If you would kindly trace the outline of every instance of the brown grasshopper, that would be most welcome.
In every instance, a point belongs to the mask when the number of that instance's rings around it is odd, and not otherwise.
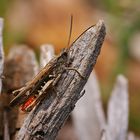
[[[68,66],[70,62],[68,54],[68,49],[66,49],[58,56],[53,58],[31,81],[25,84],[25,86],[19,89],[14,91],[13,94],[17,96],[10,102],[10,106],[14,106],[23,104],[24,105],[22,110],[24,111],[28,111],[33,108],[35,104],[36,104],[41,100],[44,95],[42,95],[46,92],[44,91],[52,87],[54,87],[60,78],[62,74],[65,70],[72,70],[76,71],[83,79],[83,77],[80,73],[80,72],[73,68],[68,67]]]
[[[21,109],[28,112],[29,111],[39,102],[45,97],[46,93],[45,91],[49,89],[54,87],[60,78],[62,74],[65,70],[73,70],[77,72],[82,78],[84,78],[80,73],[80,72],[73,68],[68,67],[71,62],[68,52],[69,49],[68,48],[64,50],[59,56],[55,57],[47,64],[46,65],[31,81],[25,84],[25,86],[19,89],[14,91],[13,93],[16,97],[10,102],[10,106],[22,105],[22,107]],[[73,27],[71,26],[70,31],[70,36],[71,34],[71,28]],[[71,17],[71,24],[72,26],[72,19]],[[70,37],[69,35],[69,39],[70,41]],[[68,43],[69,45],[69,40]]]

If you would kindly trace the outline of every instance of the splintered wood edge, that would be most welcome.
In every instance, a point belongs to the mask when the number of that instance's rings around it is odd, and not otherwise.
[[[54,46],[50,44],[43,44],[40,48],[40,68],[43,68],[54,56]]]
[[[81,92],[96,62],[98,56],[100,52],[101,47],[105,37],[105,28],[104,21],[100,20],[95,26],[92,26],[88,29],[82,34],[80,36],[71,46],[69,50],[69,53],[70,57],[73,61],[70,67],[77,69],[85,78],[86,79],[82,79],[75,71],[67,71],[63,73],[61,79],[60,79],[55,87],[56,92],[57,90],[57,95],[59,95],[59,98],[55,96],[54,95],[53,91],[50,92],[52,92],[51,96],[46,99],[43,101],[29,114],[24,123],[18,134],[17,139],[19,140],[38,139],[36,138],[43,139],[55,139],[58,133],[58,132],[70,114],[72,110],[73,110],[76,103],[80,98],[81,96]]]
[[[75,132],[80,140],[84,138],[86,140],[92,140],[94,136],[94,139],[97,140],[101,140],[101,131],[106,128],[106,124],[105,115],[103,110],[101,97],[100,93],[100,89],[98,79],[94,70],[90,75],[90,76],[84,88],[86,92],[86,93],[83,98],[78,101],[75,108],[72,113],[72,117],[75,130]],[[89,114],[91,115],[86,115]]]
[[[108,140],[111,140],[116,138],[120,140],[122,140],[126,139],[128,127],[129,108],[128,86],[128,82],[126,78],[122,75],[118,75],[117,78],[114,88],[112,92],[110,100],[109,100],[107,116],[108,116],[107,121]]]

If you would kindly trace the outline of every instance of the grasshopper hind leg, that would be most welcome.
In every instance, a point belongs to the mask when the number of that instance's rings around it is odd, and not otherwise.
[[[42,87],[42,88],[39,92],[39,93],[35,100],[27,107],[26,107],[25,111],[28,112],[29,112],[41,101],[46,97],[47,91],[51,86],[53,83],[53,79],[49,81]]]
[[[40,95],[35,99],[36,100],[32,102],[25,110],[26,112],[30,112],[40,101],[45,97],[41,95]]]

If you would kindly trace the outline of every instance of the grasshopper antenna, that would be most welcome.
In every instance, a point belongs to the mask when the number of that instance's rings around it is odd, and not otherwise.
[[[72,33],[73,20],[73,15],[71,15],[70,22],[70,27],[68,40],[67,49],[69,47],[70,43],[70,41]]]

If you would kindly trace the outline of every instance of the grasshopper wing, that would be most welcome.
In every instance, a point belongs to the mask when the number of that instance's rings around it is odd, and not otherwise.
[[[15,93],[17,94],[18,93],[18,95],[10,102],[10,105],[11,107],[22,104],[25,101],[25,98],[27,98],[28,95],[27,94],[30,91],[31,87],[27,86],[21,88],[21,89],[14,91],[14,95]],[[19,92],[19,93],[18,92]]]
[[[39,83],[43,80],[40,80],[44,78],[44,76],[47,77],[48,75],[48,78],[51,71],[52,71],[55,66],[55,65],[57,61],[57,57],[54,58],[47,64],[46,65],[33,79],[25,84],[25,86],[17,90],[13,91],[13,94],[19,94],[10,102],[10,106],[12,107],[18,105],[20,105],[26,102],[26,100],[28,100],[34,93],[35,92],[31,92],[36,90],[33,90],[38,88],[36,86],[40,85]]]

